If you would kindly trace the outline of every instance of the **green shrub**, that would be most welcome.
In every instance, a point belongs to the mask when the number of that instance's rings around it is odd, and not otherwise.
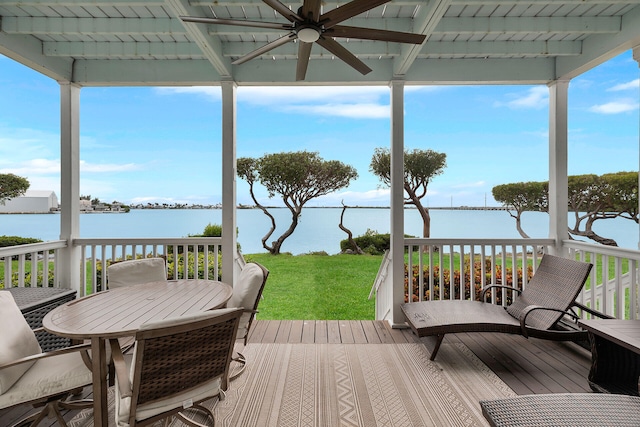
[[[358,236],[353,239],[364,252],[371,255],[380,255],[390,248],[390,234],[380,234],[373,230],[367,229],[364,235]],[[345,239],[340,242],[341,251],[352,249],[348,239]]]

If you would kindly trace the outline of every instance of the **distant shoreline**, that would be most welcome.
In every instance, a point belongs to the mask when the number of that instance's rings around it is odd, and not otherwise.
[[[487,206],[485,207],[463,206],[457,207],[429,207],[430,210],[466,210],[489,211],[495,211],[508,210],[508,208],[501,206]],[[214,206],[206,207],[195,206],[191,207],[166,207],[138,208],[132,207],[131,210],[200,210],[209,209],[218,210],[223,209],[219,206]],[[60,214],[60,211],[50,211],[48,212],[0,212],[0,215],[8,215],[17,214],[21,215],[30,214]],[[348,209],[390,209],[390,206],[347,206]],[[81,214],[102,214],[127,213],[123,211],[80,211]],[[304,209],[342,209],[344,206],[305,206]],[[235,208],[242,210],[259,209],[257,206],[250,206],[240,205]],[[264,206],[268,209],[288,209],[283,206]],[[417,209],[412,206],[405,206],[404,209]]]

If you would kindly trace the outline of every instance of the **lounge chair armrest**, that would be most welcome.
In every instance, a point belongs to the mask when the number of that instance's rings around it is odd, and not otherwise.
[[[121,397],[130,397],[132,394],[132,387],[129,380],[128,370],[124,358],[118,339],[109,339],[109,343],[111,348],[111,352],[118,385]]]
[[[523,309],[519,317],[520,325],[522,333],[525,338],[528,338],[528,336],[526,324],[526,320],[529,314],[537,310],[542,310],[558,312],[571,317],[576,320],[580,318],[573,312],[564,310],[546,307],[535,305],[529,305]]]
[[[585,311],[590,314],[594,316],[596,316],[603,319],[614,319],[615,317],[607,315],[603,313],[597,311],[589,307],[577,302],[572,303],[572,307],[576,307],[581,310]]]
[[[64,348],[58,349],[43,353],[39,353],[32,355],[20,358],[0,365],[0,370],[6,368],[24,363],[31,362],[41,359],[60,355],[68,353],[83,351],[90,349],[90,344],[81,344]]]
[[[512,290],[517,292],[521,294],[522,290],[517,288],[505,285],[494,284],[490,284],[482,288],[480,292],[481,296],[485,296],[486,292],[494,288]]]

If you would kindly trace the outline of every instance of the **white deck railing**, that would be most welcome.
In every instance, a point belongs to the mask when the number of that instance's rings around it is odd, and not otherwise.
[[[80,296],[101,290],[106,289],[107,278],[105,272],[105,267],[116,261],[135,258],[148,257],[162,257],[166,259],[167,277],[171,279],[200,278],[218,280],[220,276],[220,263],[222,238],[218,237],[198,237],[196,238],[114,238],[78,239],[74,240],[74,245],[80,247],[82,260],[80,271],[83,287],[80,291]]]
[[[476,299],[476,291],[492,283],[499,283],[524,287],[543,253],[548,252],[554,241],[550,239],[440,239],[406,238],[405,243],[405,299],[415,301],[434,299]],[[640,251],[631,250],[569,240],[562,243],[572,257],[594,263],[594,268],[577,300],[587,306],[605,314],[618,318],[640,319],[640,293],[637,288],[640,275]],[[376,293],[376,315],[387,313],[392,305],[391,293],[392,281],[384,278],[390,277],[390,263],[383,263],[372,291]],[[500,294],[492,294],[493,302],[505,305],[509,302],[505,291]]]
[[[410,276],[405,272],[405,296],[411,295],[413,300],[436,298],[462,299],[471,297],[470,291],[508,278],[507,282],[526,286],[529,269],[533,272],[542,253],[547,252],[553,243],[553,239],[422,239],[410,238],[405,241],[407,271],[417,271]],[[166,258],[168,276],[172,278],[194,278],[197,271],[202,278],[220,278],[221,237],[204,238],[150,238],[78,239],[73,242],[81,251],[81,287],[79,297],[105,288],[106,280],[102,267],[112,262],[136,256],[162,256]],[[577,301],[603,313],[620,319],[640,319],[640,293],[638,288],[640,277],[640,251],[612,247],[576,241],[569,240],[562,242],[572,257],[594,263],[594,267]],[[60,251],[68,246],[64,240],[0,248],[0,261],[5,271],[0,277],[1,287],[18,286],[35,286],[67,287],[59,278]],[[386,318],[392,308],[392,284],[389,258],[385,257],[371,292],[376,294],[376,318]],[[506,303],[506,294],[493,294],[494,302]],[[235,265],[239,269],[243,261],[240,254]],[[471,258],[476,266],[471,275]],[[454,271],[454,281],[450,280],[450,271]],[[462,271],[466,274],[455,274]]]
[[[596,310],[620,319],[640,319],[640,306],[638,286],[640,259],[640,251],[593,244],[569,240],[562,243],[568,248],[571,255],[577,259],[594,263],[593,268],[584,290],[579,296],[578,301]]]
[[[23,287],[27,286],[32,287],[62,287],[58,275],[58,268],[59,250],[66,247],[66,241],[49,241],[49,242],[29,244],[10,247],[0,248],[0,261],[3,265],[4,269],[4,273],[0,279],[0,284],[4,287],[11,287],[16,286]]]

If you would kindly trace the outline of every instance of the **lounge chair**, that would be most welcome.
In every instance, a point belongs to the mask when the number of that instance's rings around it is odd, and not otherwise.
[[[591,270],[592,264],[545,254],[531,279],[522,291],[508,286],[492,285],[485,287],[481,294],[483,299],[486,292],[497,287],[511,289],[520,293],[508,307],[484,302],[468,300],[441,300],[404,303],[401,307],[408,324],[419,337],[437,336],[436,344],[430,359],[434,360],[444,337],[448,333],[475,332],[500,332],[560,341],[587,341],[587,332],[578,328],[558,328],[558,321],[566,315],[576,320],[577,316],[570,308],[575,307],[595,315],[599,314],[575,301]]]
[[[620,427],[635,427],[640,426],[640,397],[615,394],[585,393],[561,393],[551,394],[526,395],[495,400],[479,401],[483,414],[492,427]]]

